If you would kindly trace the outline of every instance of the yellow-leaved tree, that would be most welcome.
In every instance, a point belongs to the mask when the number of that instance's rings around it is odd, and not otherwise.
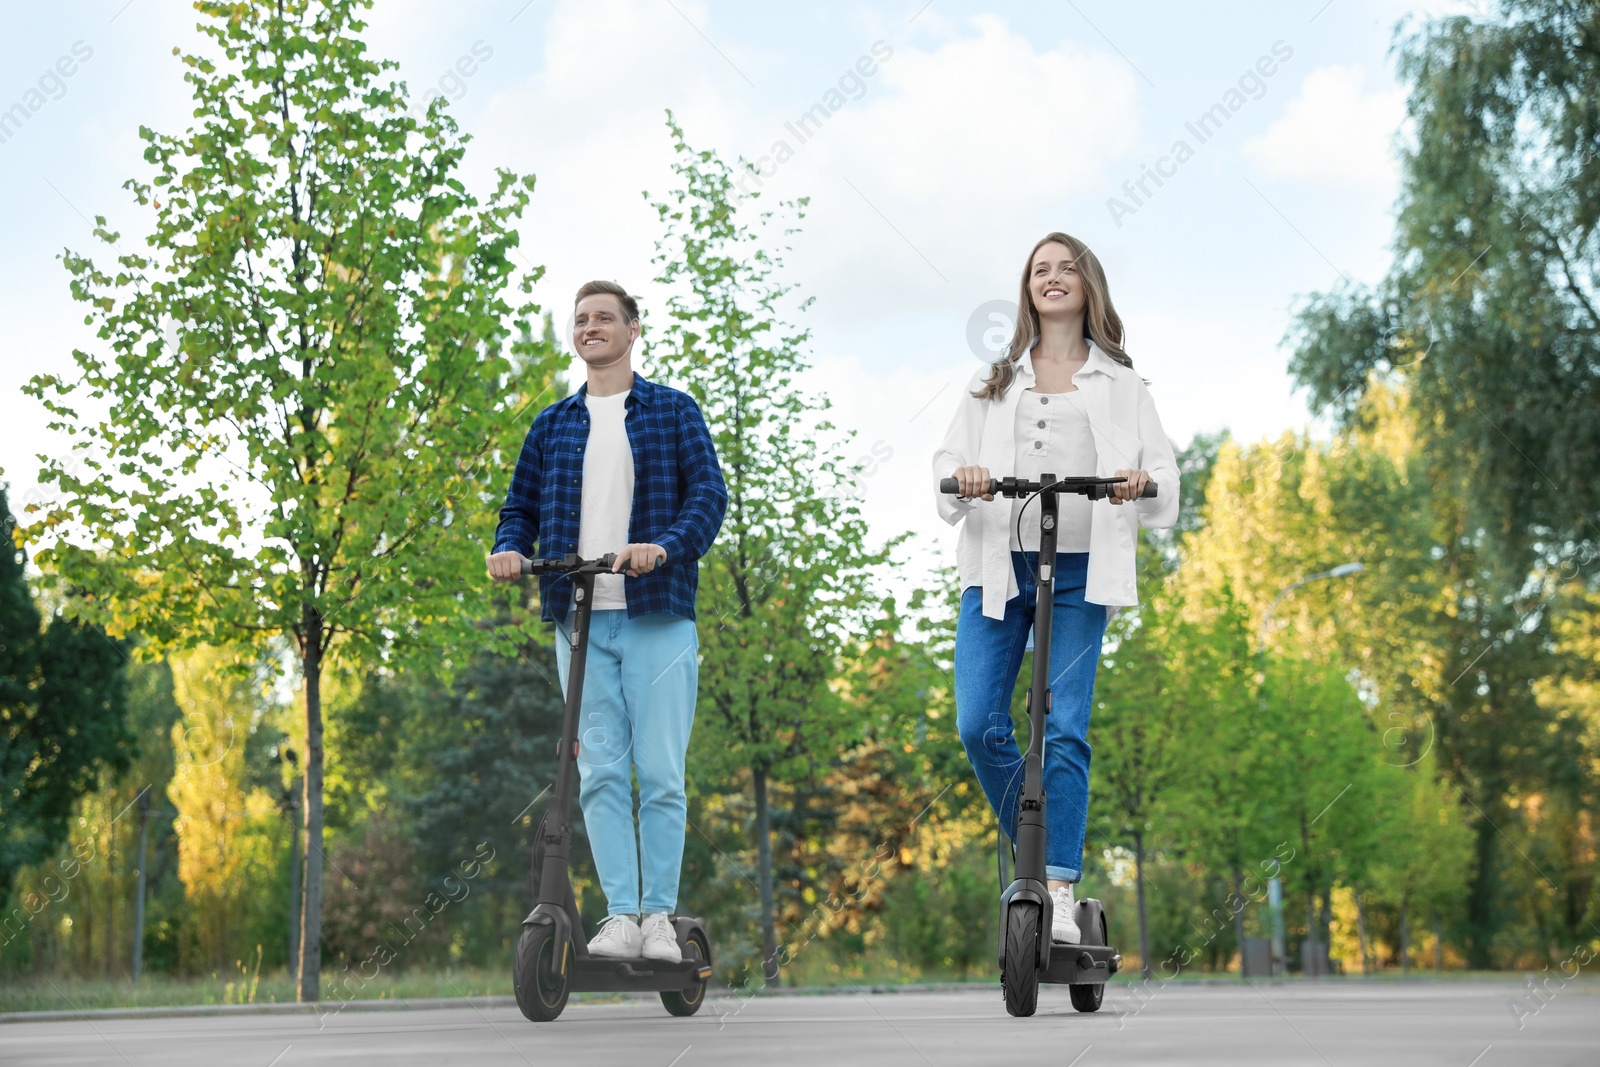
[[[174,694],[182,716],[171,729],[175,768],[167,793],[175,808],[180,878],[185,888],[187,920],[180,941],[181,964],[191,970],[212,970],[235,965],[238,960],[255,957],[254,945],[244,943],[249,927],[247,912],[252,887],[275,880],[284,828],[280,825],[273,796],[248,782],[245,743],[266,707],[258,686],[220,649],[203,646],[173,660]]]

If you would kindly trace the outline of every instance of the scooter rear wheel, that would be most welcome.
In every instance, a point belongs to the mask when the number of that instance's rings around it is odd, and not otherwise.
[[[563,1012],[570,990],[571,958],[568,944],[558,944],[552,925],[537,923],[523,927],[516,949],[513,973],[515,994],[519,1008],[527,1019],[534,1021],[553,1021]]]
[[[1038,954],[1041,929],[1041,910],[1039,904],[1028,901],[1016,901],[1007,909],[1007,928],[1002,932],[1006,949],[1002,971],[1002,989],[1007,1011],[1013,1017],[1030,1017],[1036,1012],[1040,975]]]
[[[1085,984],[1069,984],[1069,995],[1073,1006],[1077,1011],[1088,1013],[1098,1011],[1102,1004],[1105,987],[1104,983]],[[1092,925],[1082,930],[1082,944],[1103,946],[1108,943],[1105,922],[1103,913],[1099,913]]]
[[[667,1011],[674,1016],[685,1017],[694,1015],[704,1002],[708,980],[701,980],[687,990],[679,991],[661,991],[660,996],[663,1004]],[[697,931],[688,936],[686,948],[683,954],[685,960],[703,961],[709,958],[709,952],[702,934]]]

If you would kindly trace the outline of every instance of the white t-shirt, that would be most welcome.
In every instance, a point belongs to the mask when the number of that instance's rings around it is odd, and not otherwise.
[[[632,451],[625,427],[627,391],[620,394],[601,397],[585,394],[591,424],[584,455],[578,554],[588,560],[622,550],[628,543],[635,474]],[[593,610],[626,609],[623,574],[604,574],[595,578]]]
[[[1047,472],[1059,477],[1096,476],[1097,451],[1081,390],[1065,393],[1039,393],[1030,388],[1022,391],[1015,412],[1015,477],[1034,481]],[[1057,552],[1088,552],[1090,541],[1092,503],[1082,494],[1058,494]],[[1011,551],[1038,551],[1040,542],[1040,500],[1028,500],[1018,536],[1018,516],[1024,506],[1024,498],[1014,498],[1009,522]]]

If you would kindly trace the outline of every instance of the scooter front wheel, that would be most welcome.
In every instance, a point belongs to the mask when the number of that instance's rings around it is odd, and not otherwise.
[[[534,1021],[553,1021],[563,1012],[570,990],[570,949],[567,943],[558,944],[553,926],[542,923],[523,926],[516,949],[513,973],[515,995],[519,1008],[527,1019]]]
[[[1039,960],[1039,939],[1041,935],[1041,908],[1036,902],[1016,901],[1007,909],[1007,925],[1002,934],[1006,948],[1002,972],[1002,988],[1006,1009],[1011,1016],[1031,1017],[1036,1011],[1040,977]]]

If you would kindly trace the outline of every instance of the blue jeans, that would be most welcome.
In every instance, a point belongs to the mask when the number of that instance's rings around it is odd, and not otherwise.
[[[695,707],[698,672],[698,638],[695,620],[657,612],[629,619],[625,608],[592,612],[579,729],[580,802],[601,887],[607,899],[608,915],[670,913],[676,910],[686,826],[685,764]],[[570,617],[557,625],[556,657],[563,692],[567,691],[570,657]],[[639,787],[638,838],[635,834],[633,779],[636,773]]]
[[[1050,658],[1051,712],[1046,716],[1042,768],[1046,794],[1047,878],[1072,882],[1079,881],[1088,811],[1091,748],[1087,740],[1095,678],[1108,609],[1084,600],[1088,553],[1058,553],[1055,579]],[[1024,763],[1014,733],[1009,704],[1032,624],[1037,595],[1037,552],[1012,552],[1019,594],[1006,602],[1002,621],[983,616],[981,587],[968,587],[963,594],[955,644],[954,678],[959,736],[979,781],[1005,832],[1013,838]]]

